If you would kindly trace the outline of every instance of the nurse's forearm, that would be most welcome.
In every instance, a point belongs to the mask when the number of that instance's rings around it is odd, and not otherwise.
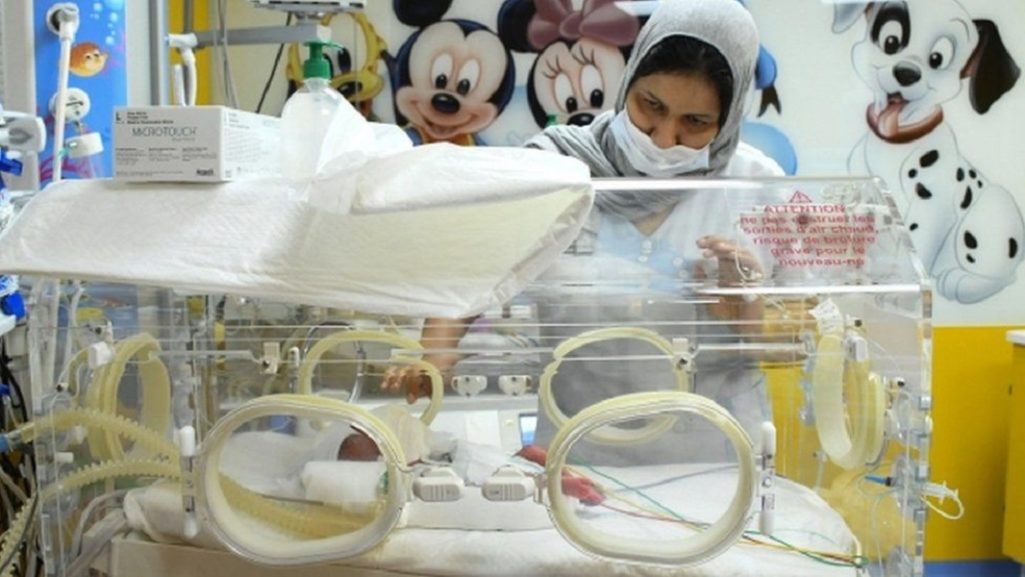
[[[727,296],[722,298],[717,302],[709,305],[709,311],[714,318],[724,321],[730,321],[735,323],[734,328],[739,335],[752,335],[761,332],[763,327],[764,307],[764,299],[759,297],[749,301],[739,296]]]
[[[429,318],[425,320],[420,343],[427,351],[424,356],[424,360],[430,362],[443,371],[451,368],[462,356],[452,351],[458,347],[459,342],[475,319],[474,318],[458,319]],[[440,351],[435,353],[430,351]]]

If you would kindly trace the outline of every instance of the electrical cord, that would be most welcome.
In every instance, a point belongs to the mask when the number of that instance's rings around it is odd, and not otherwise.
[[[223,80],[225,84],[225,96],[228,103],[233,109],[239,107],[237,94],[228,51],[228,34],[226,0],[216,0],[216,7],[218,16],[219,38],[219,42],[215,41],[221,52]]]
[[[644,487],[632,487],[608,474],[588,465],[584,465],[587,469],[619,486],[615,493],[624,492],[633,492],[651,504],[653,508],[646,507],[622,498],[618,499],[638,509],[643,513],[626,510],[603,504],[609,510],[634,517],[651,519],[661,521],[677,522],[695,529],[707,529],[711,524],[689,520],[643,492]],[[742,544],[774,548],[795,553],[824,564],[833,566],[863,568],[866,560],[859,550],[853,555],[811,550],[793,545],[777,537],[749,529],[742,534]],[[718,471],[736,468],[736,466],[726,466],[672,478],[660,483],[654,483],[647,486],[656,486],[684,478],[691,477]],[[758,540],[757,538],[771,539],[775,544]],[[605,489],[604,494],[615,494]]]
[[[278,47],[270,73],[263,88],[261,95],[256,108],[256,113],[261,113],[264,103],[274,79],[278,67],[286,45],[283,43]],[[289,12],[286,18],[285,26],[291,25],[293,13]]]

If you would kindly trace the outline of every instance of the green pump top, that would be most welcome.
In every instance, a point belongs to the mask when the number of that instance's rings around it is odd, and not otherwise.
[[[305,43],[309,48],[309,57],[304,61],[303,68],[303,73],[304,79],[317,78],[330,79],[331,75],[331,71],[330,64],[324,55],[323,50],[325,46],[335,47],[341,49],[341,46],[331,41],[309,41]]]

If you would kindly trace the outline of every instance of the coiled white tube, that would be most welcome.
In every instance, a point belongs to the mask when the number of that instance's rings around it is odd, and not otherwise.
[[[413,339],[397,334],[367,330],[345,330],[332,333],[322,338],[308,351],[303,359],[299,369],[297,393],[302,394],[313,395],[312,379],[314,371],[322,356],[329,351],[344,343],[359,342],[372,342],[386,344],[404,350],[422,350],[421,344]],[[417,366],[427,374],[432,384],[430,404],[420,417],[423,422],[429,425],[440,410],[444,399],[444,382],[439,370],[431,363],[410,357],[398,356],[392,360],[401,363],[406,363]]]
[[[553,351],[553,361],[546,366],[540,379],[539,396],[542,408],[556,427],[563,427],[570,419],[562,411],[555,399],[552,387],[552,382],[565,356],[576,349],[598,342],[619,339],[631,339],[648,343],[666,355],[666,359],[671,363],[678,391],[690,392],[692,388],[690,374],[676,363],[674,358],[675,352],[671,343],[657,333],[646,329],[629,327],[615,327],[592,330],[561,342]],[[674,421],[672,417],[665,416],[651,421],[645,426],[635,429],[627,429],[610,426],[592,431],[588,436],[589,441],[609,445],[619,445],[639,443],[662,435],[673,426]]]
[[[549,448],[546,469],[547,490],[549,497],[549,510],[556,528],[573,544],[585,552],[599,556],[639,562],[680,566],[703,562],[723,552],[741,537],[747,523],[756,491],[757,478],[752,443],[747,433],[728,411],[710,399],[691,393],[673,391],[638,393],[608,399],[584,409],[559,429]],[[704,530],[678,544],[608,534],[592,529],[575,514],[574,505],[562,492],[562,473],[573,445],[598,428],[622,419],[661,415],[672,412],[686,412],[696,414],[708,420],[723,432],[734,448],[738,462],[737,491],[724,515]]]
[[[400,468],[405,459],[400,443],[385,423],[364,409],[338,400],[310,395],[271,395],[249,401],[220,419],[203,442],[197,465],[197,501],[208,516],[215,534],[232,551],[254,561],[272,565],[293,565],[323,562],[355,556],[377,545],[397,524],[406,499],[408,481]],[[332,518],[319,517],[322,529],[311,530],[302,523],[287,523],[284,528],[303,534],[323,537],[307,540],[287,541],[254,531],[250,520],[240,515],[233,500],[236,485],[220,473],[220,460],[225,443],[238,428],[255,419],[282,415],[294,416],[314,420],[347,420],[362,430],[375,441],[387,463],[387,484],[385,500],[376,517],[353,516],[336,508],[322,507],[314,510],[333,511]],[[244,506],[247,512],[259,513],[263,501]],[[259,518],[282,525],[277,516],[262,514]]]
[[[811,376],[811,393],[817,433],[823,450],[833,463],[848,470],[863,466],[876,459],[882,450],[885,432],[886,390],[881,377],[869,371],[869,361],[848,361],[843,333],[832,331],[823,335],[819,340],[816,348]],[[859,405],[852,410],[845,399],[844,386],[855,387]]]

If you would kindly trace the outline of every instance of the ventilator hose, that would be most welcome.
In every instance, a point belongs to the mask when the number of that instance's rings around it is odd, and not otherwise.
[[[14,559],[18,552],[20,545],[26,538],[28,524],[35,510],[37,502],[37,497],[33,496],[30,501],[25,503],[13,520],[7,531],[3,535],[2,544],[0,544],[0,567],[4,567],[0,573],[0,577],[11,577],[14,572],[15,564]]]
[[[91,409],[76,408],[45,416],[35,421],[35,426],[24,430],[24,439],[27,443],[47,430],[64,431],[76,426],[98,429],[111,434],[118,434],[134,442],[155,454],[172,459],[178,459],[178,448],[157,432],[128,418]]]
[[[166,433],[170,425],[170,407],[171,385],[166,366],[157,358],[150,356],[162,351],[158,341],[148,333],[140,333],[124,339],[114,346],[114,358],[94,371],[92,381],[82,401],[85,406],[105,413],[117,414],[118,395],[127,365],[133,358],[138,360],[136,367],[139,373],[141,392],[140,424],[159,433]],[[114,432],[91,430],[88,436],[90,451],[99,460],[110,460],[124,458],[125,450]],[[149,454],[139,454],[137,445],[132,458],[149,458]]]
[[[162,461],[136,460],[125,460],[121,461],[106,461],[89,465],[78,469],[57,482],[46,487],[39,495],[43,502],[55,497],[62,492],[78,489],[99,481],[119,477],[160,477],[170,479],[180,478],[180,472],[176,464]]]
[[[327,506],[310,504],[302,510],[269,499],[243,487],[226,475],[220,474],[220,483],[226,499],[234,508],[239,509],[251,516],[275,526],[289,531],[295,534],[315,538],[334,536],[356,531],[368,524],[377,516],[373,513],[359,515]]]
[[[225,496],[229,502],[249,515],[294,533],[314,537],[336,535],[357,530],[372,520],[373,516],[369,515],[358,518],[351,514],[339,515],[337,510],[324,506],[310,505],[305,512],[273,501],[242,486],[226,475],[220,474],[220,480]],[[175,480],[180,479],[181,474],[178,467],[168,462],[143,460],[125,460],[121,461],[107,461],[86,466],[75,471],[43,490],[38,497],[45,502],[63,492],[75,490],[103,480],[119,477],[159,477]]]

